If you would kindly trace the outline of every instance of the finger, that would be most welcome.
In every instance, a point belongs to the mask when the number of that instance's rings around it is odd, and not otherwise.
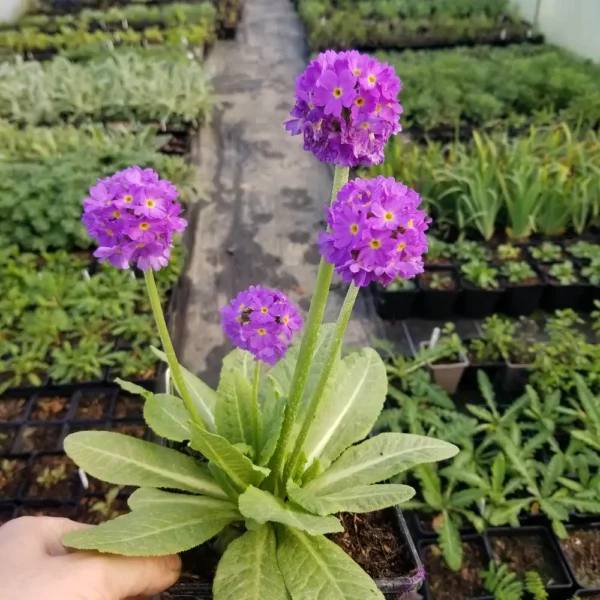
[[[65,560],[69,562],[71,567],[77,569],[81,577],[92,582],[110,598],[120,599],[150,596],[160,593],[178,581],[181,570],[181,559],[176,555],[157,557],[126,557],[85,552],[68,555]]]
[[[62,543],[62,538],[66,533],[89,527],[64,518],[40,517],[31,517],[27,516],[15,519],[3,526],[0,536],[0,545],[5,540],[12,544],[16,539],[18,546],[18,550],[29,554],[57,556],[65,554],[66,551]]]

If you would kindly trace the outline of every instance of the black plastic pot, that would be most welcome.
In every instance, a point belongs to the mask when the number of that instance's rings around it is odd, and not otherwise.
[[[377,586],[388,599],[402,597],[420,589],[425,577],[425,572],[404,518],[399,508],[388,509],[391,517],[394,521],[398,535],[407,551],[407,558],[410,562],[407,568],[413,575],[388,579],[376,579]],[[183,582],[174,585],[167,592],[168,600],[212,600],[212,583]]]
[[[484,537],[490,556],[495,559],[494,540],[498,538],[516,538],[527,539],[537,538],[545,554],[544,564],[548,564],[548,569],[552,574],[552,582],[545,586],[549,596],[550,600],[565,600],[571,597],[574,587],[569,570],[565,561],[561,550],[555,537],[547,527],[539,526],[517,528],[503,527],[489,529],[484,532]],[[535,570],[535,566],[528,564],[523,566],[528,571]]]
[[[586,286],[585,290],[581,296],[580,301],[580,309],[584,312],[591,312],[597,309],[595,305],[595,301],[600,301],[600,286],[590,284]]]
[[[455,313],[455,308],[459,301],[462,291],[461,285],[455,272],[450,270],[445,270],[451,275],[454,280],[456,286],[454,290],[437,290],[423,287],[419,281],[419,286],[421,290],[417,304],[417,312],[420,317],[433,320],[446,320],[451,318]]]
[[[371,288],[373,296],[376,312],[382,319],[395,320],[407,319],[413,315],[413,310],[420,293],[418,286],[413,290],[388,291],[383,287],[378,284],[372,284]]]
[[[477,363],[471,361],[464,371],[460,384],[461,390],[470,391],[475,391],[479,389],[479,386],[477,376],[477,371],[482,370],[488,377],[493,385],[502,379],[506,366],[505,361],[497,361]]]
[[[563,559],[568,568],[573,581],[575,582],[577,586],[586,590],[594,591],[595,593],[600,595],[600,580],[597,585],[586,585],[584,581],[580,580],[574,567],[569,558],[568,554],[562,546],[561,542],[559,541],[558,545],[563,557]],[[598,522],[594,524],[588,525],[567,526],[567,531],[570,533],[576,531],[596,531],[600,536],[600,523]]]
[[[500,311],[510,316],[529,316],[539,308],[541,299],[544,292],[545,286],[542,281],[538,284],[528,285],[515,285],[507,284],[504,294],[499,305]]]
[[[503,286],[496,290],[483,289],[475,287],[463,280],[463,294],[460,302],[457,307],[460,313],[466,317],[476,319],[483,319],[493,314],[504,292]]]
[[[514,364],[509,361],[506,361],[506,368],[501,383],[501,387],[503,391],[512,394],[521,395],[525,390],[525,386],[527,385],[532,368],[532,365],[524,364]]]
[[[589,286],[581,281],[571,285],[560,285],[555,281],[542,269],[546,285],[540,304],[543,309],[550,312],[571,308],[575,310],[579,308],[581,299]]]

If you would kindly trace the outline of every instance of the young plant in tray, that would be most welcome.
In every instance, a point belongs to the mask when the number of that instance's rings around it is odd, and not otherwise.
[[[571,261],[568,260],[551,265],[547,271],[549,277],[559,285],[566,286],[572,285],[578,282],[579,280],[574,264]]]
[[[531,285],[537,283],[539,279],[532,267],[527,262],[509,262],[502,265],[500,271],[501,275],[512,285]]]
[[[496,248],[496,256],[499,261],[503,262],[507,262],[518,261],[522,258],[523,254],[522,248],[513,245],[509,243],[501,244]]]
[[[500,288],[500,283],[498,277],[498,270],[485,262],[477,261],[473,261],[461,266],[461,272],[464,278],[468,283],[477,288],[490,290],[494,290]]]
[[[373,282],[388,284],[399,276],[409,278],[422,271],[428,221],[415,192],[387,178],[347,182],[349,166],[382,161],[385,141],[399,129],[399,80],[391,69],[355,52],[321,55],[298,80],[298,98],[287,127],[293,133],[303,133],[305,145],[322,160],[335,164],[334,189],[328,215],[330,230],[319,237],[322,258],[302,339],[289,346],[292,336],[302,328],[302,317],[281,291],[251,286],[221,310],[223,329],[238,348],[225,357],[216,391],[179,365],[167,329],[153,273],[169,263],[172,234],[185,228],[175,187],[154,172],[133,167],[97,183],[84,203],[84,223],[101,245],[94,254],[123,270],[133,264],[143,270],[164,353],[155,353],[168,363],[176,394],[155,394],[121,381],[123,388],[146,397],[144,414],[150,428],[183,451],[108,432],[79,432],[66,437],[65,450],[76,463],[95,477],[117,485],[140,486],[128,501],[133,512],[97,527],[67,535],[63,542],[69,547],[128,555],[160,555],[188,550],[219,536],[222,543],[231,540],[219,562],[212,591],[216,600],[236,597],[243,587],[246,599],[282,599],[322,595],[332,600],[384,599],[374,582],[342,549],[323,535],[343,531],[337,512],[369,512],[405,502],[415,493],[408,485],[381,483],[415,465],[451,458],[458,451],[454,445],[428,437],[388,432],[365,440],[383,407],[387,389],[386,367],[376,352],[368,347],[341,358],[341,342],[359,289]],[[350,286],[336,324],[321,324],[334,269]],[[377,98],[387,103],[377,112]],[[343,136],[338,119],[345,119]]]
[[[538,246],[532,246],[529,251],[533,258],[541,263],[551,263],[558,262],[562,259],[563,255],[561,247],[559,245],[549,242],[544,242]]]

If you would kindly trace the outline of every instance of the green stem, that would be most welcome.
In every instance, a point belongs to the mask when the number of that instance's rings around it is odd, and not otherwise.
[[[255,363],[253,382],[253,420],[254,440],[255,450],[257,454],[259,451],[260,436],[259,427],[259,421],[258,417],[260,409],[258,399],[259,391],[260,369],[260,362],[258,359]]]
[[[164,316],[159,295],[154,278],[152,269],[148,269],[145,273],[145,279],[149,297],[158,331],[171,373],[171,376],[194,422],[204,428],[202,420],[190,396],[179,364],[177,360],[174,348],[170,338],[167,325]]]
[[[276,449],[270,464],[271,472],[268,483],[271,489],[275,489],[275,482],[282,469],[288,444],[302,399],[304,390],[309,373],[311,363],[324,313],[334,269],[333,265],[321,258],[314,290],[299,353],[290,388],[290,395],[286,403],[283,425]],[[331,201],[335,200],[342,186],[348,181],[349,169],[335,166],[335,170]]]
[[[309,407],[300,431],[298,435],[291,455],[284,469],[283,482],[286,483],[296,470],[301,453],[312,423],[316,415],[332,370],[341,347],[343,337],[360,288],[352,283],[349,288],[337,320],[333,339],[322,371],[315,390],[310,401]]]

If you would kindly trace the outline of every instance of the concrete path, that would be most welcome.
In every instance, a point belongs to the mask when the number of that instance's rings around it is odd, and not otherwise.
[[[203,190],[187,274],[188,292],[187,306],[179,320],[184,323],[182,339],[177,340],[184,364],[212,384],[216,384],[220,360],[232,347],[221,331],[219,308],[240,291],[254,283],[281,289],[307,313],[319,258],[316,242],[318,233],[324,226],[324,205],[329,202],[332,183],[332,169],[302,149],[302,139],[287,134],[283,125],[293,105],[295,79],[306,67],[308,55],[300,22],[288,0],[246,0],[245,16],[235,41],[218,42],[206,65],[213,76],[218,100],[212,123],[201,131],[194,152],[194,161],[198,166],[198,182]],[[392,338],[399,349],[410,353],[405,324],[385,325],[377,319],[368,293],[361,293],[345,338],[345,344],[352,347],[368,345],[373,335]],[[345,288],[334,282],[325,321],[334,321],[342,304]],[[424,338],[428,338],[431,326],[420,323]]]

